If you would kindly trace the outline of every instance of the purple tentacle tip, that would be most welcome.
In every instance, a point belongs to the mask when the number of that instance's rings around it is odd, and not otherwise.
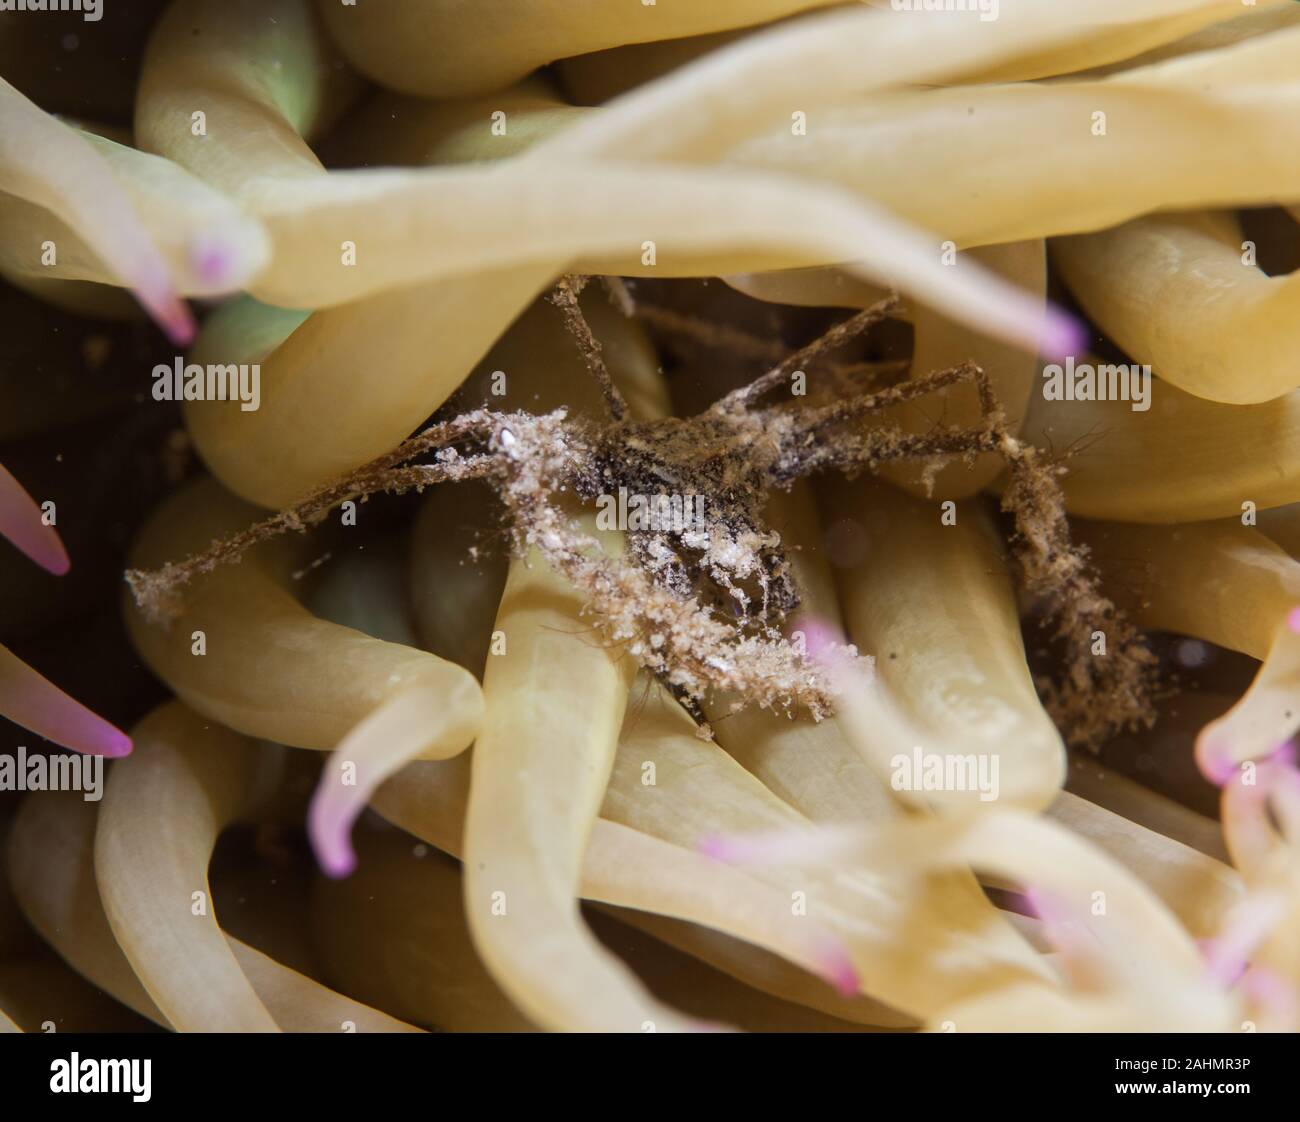
[[[735,848],[728,838],[720,834],[713,834],[702,838],[697,845],[697,851],[702,855],[721,862],[732,862],[735,858]]]
[[[42,510],[36,502],[7,470],[0,466],[0,536],[7,539],[30,559],[50,573],[61,576],[70,570],[70,558],[56,530],[44,522]]]
[[[210,238],[196,238],[190,250],[191,265],[200,282],[206,287],[219,288],[228,284],[234,259],[227,245],[218,239]]]
[[[1215,732],[1201,739],[1195,750],[1195,758],[1201,772],[1208,781],[1221,788],[1227,785],[1238,771],[1239,766],[1223,734]]]
[[[1078,356],[1086,351],[1090,334],[1087,326],[1074,315],[1050,303],[1045,309],[1040,339],[1040,351],[1046,357],[1057,360],[1072,356]]]
[[[829,942],[822,952],[823,963],[822,975],[836,990],[841,996],[852,997],[861,992],[861,978],[846,948],[837,939]]]
[[[325,787],[326,780],[323,776],[319,787],[313,796],[308,814],[308,835],[311,846],[322,872],[334,879],[340,879],[349,875],[356,869],[357,861],[350,835],[354,820],[361,807],[353,808],[351,801],[345,797],[340,798],[335,787]]]
[[[117,757],[128,755],[132,749],[132,742],[129,736],[57,687],[7,649],[0,645],[0,712],[21,726],[61,746],[81,753]]]

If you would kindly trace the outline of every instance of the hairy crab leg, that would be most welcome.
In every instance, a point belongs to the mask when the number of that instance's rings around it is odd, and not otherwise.
[[[1300,637],[1287,624],[1291,612],[1300,600],[1300,564],[1257,529],[1230,522],[1195,523],[1173,527],[1079,522],[1079,534],[1116,593],[1143,626],[1195,636],[1261,660],[1263,665],[1246,693],[1227,714],[1206,726],[1197,738],[1196,755],[1203,772],[1217,782],[1243,761],[1266,757],[1300,728],[1300,708],[1294,695],[1300,668]]]

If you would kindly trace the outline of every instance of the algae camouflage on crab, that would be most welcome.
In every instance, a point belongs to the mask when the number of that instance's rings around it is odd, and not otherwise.
[[[1293,4],[1218,0],[1003,0],[995,7],[726,0],[707,3],[154,0],[0,12],[0,715],[0,780],[36,757],[54,789],[1,791],[0,1025],[17,1031],[334,1032],[516,1031],[1071,1032],[1295,1032],[1300,1001],[1296,664],[1300,663],[1300,433],[1293,270],[1300,267],[1300,15]]]

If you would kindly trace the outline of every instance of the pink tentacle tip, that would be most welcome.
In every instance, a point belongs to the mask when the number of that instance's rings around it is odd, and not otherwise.
[[[1023,900],[1029,916],[1040,919],[1044,926],[1044,933],[1050,942],[1064,954],[1080,955],[1086,953],[1090,944],[1082,925],[1068,904],[1053,892],[1040,888],[1026,887],[1023,894]]]
[[[834,661],[840,661],[840,652],[843,647],[843,636],[831,623],[817,616],[807,616],[799,619],[796,629],[804,633],[806,653],[812,661],[823,664]]]
[[[313,798],[308,815],[308,835],[313,852],[322,871],[333,879],[341,879],[355,871],[357,860],[350,838],[352,817],[344,807],[331,806],[329,801],[318,794]]]
[[[1286,620],[1288,628],[1291,632],[1300,634],[1300,606],[1292,608],[1288,613]]]
[[[0,715],[62,747],[82,754],[115,757],[127,756],[133,748],[130,737],[48,680],[6,648],[0,645]]]
[[[326,849],[321,841],[314,841],[313,848],[322,872],[332,879],[342,879],[351,875],[356,870],[357,860],[355,853],[348,842],[338,843],[334,849]]]
[[[1239,764],[1232,751],[1227,738],[1222,732],[1215,730],[1203,734],[1198,740],[1194,753],[1198,767],[1204,777],[1215,786],[1222,788],[1226,786],[1239,771]]]
[[[199,236],[193,239],[189,252],[190,264],[197,277],[205,287],[219,288],[230,283],[235,257],[227,244],[218,238]]]
[[[162,274],[144,280],[133,289],[137,299],[173,344],[184,347],[192,343],[196,333],[196,325],[190,310],[166,274]]]
[[[1043,892],[1027,886],[1020,895],[1020,900],[1023,906],[1025,915],[1030,918],[1043,919],[1047,918],[1044,914],[1045,909],[1050,911],[1050,907]]]
[[[1236,984],[1249,965],[1251,957],[1269,938],[1285,915],[1286,904],[1283,898],[1273,893],[1250,895],[1233,907],[1218,936],[1202,941],[1201,948],[1206,961],[1206,971],[1209,978],[1226,988]]]
[[[829,678],[832,691],[843,691],[855,683],[850,674],[855,668],[865,673],[870,672],[870,662],[866,660],[858,661],[858,652],[855,646],[847,643],[839,627],[819,617],[811,616],[800,619],[798,629],[803,633],[807,658],[816,666],[824,670]]]
[[[12,474],[0,465],[0,536],[8,540],[31,560],[53,575],[62,576],[69,571],[71,564],[67,551],[56,530],[44,522],[42,509]]]
[[[1277,744],[1264,759],[1268,763],[1277,765],[1282,769],[1294,768],[1296,761],[1296,750],[1294,740],[1288,739]]]
[[[1205,961],[1206,975],[1215,984],[1226,989],[1234,985],[1246,971],[1248,964],[1245,958],[1223,938],[1198,939],[1198,946]]]
[[[96,750],[91,754],[98,754],[110,758],[122,758],[130,755],[133,750],[133,741],[129,735],[113,726],[108,725]]]
[[[738,861],[740,857],[740,848],[731,837],[720,834],[714,834],[703,837],[697,844],[697,851],[702,855],[714,860],[730,864]]]
[[[58,576],[66,575],[70,571],[71,565],[70,558],[60,539],[56,539],[57,551],[53,549],[47,554],[33,558],[40,566],[53,575]]]
[[[1027,915],[1039,919],[1042,924],[1042,934],[1052,948],[1058,952],[1068,973],[1072,974],[1087,969],[1093,950],[1078,923],[1074,921],[1069,908],[1060,898],[1050,891],[1026,886],[1023,897]]]
[[[43,702],[43,719],[31,721],[35,731],[54,743],[84,755],[96,755],[108,758],[122,758],[131,754],[134,746],[130,736],[61,691]]]
[[[1087,326],[1074,315],[1050,303],[1045,309],[1039,337],[1040,351],[1044,357],[1060,360],[1070,356],[1077,356],[1087,351],[1090,335]]]
[[[0,537],[8,538],[31,560],[53,576],[64,576],[71,570],[70,557],[61,539],[53,528],[41,527],[44,533],[28,533],[7,523],[0,525]]]
[[[181,347],[187,347],[193,343],[197,333],[196,323],[187,305],[177,297],[173,306],[169,308],[159,322],[170,341]]]
[[[845,946],[838,939],[828,939],[818,954],[821,963],[819,971],[821,977],[825,980],[843,997],[852,997],[861,993],[861,978]]]

